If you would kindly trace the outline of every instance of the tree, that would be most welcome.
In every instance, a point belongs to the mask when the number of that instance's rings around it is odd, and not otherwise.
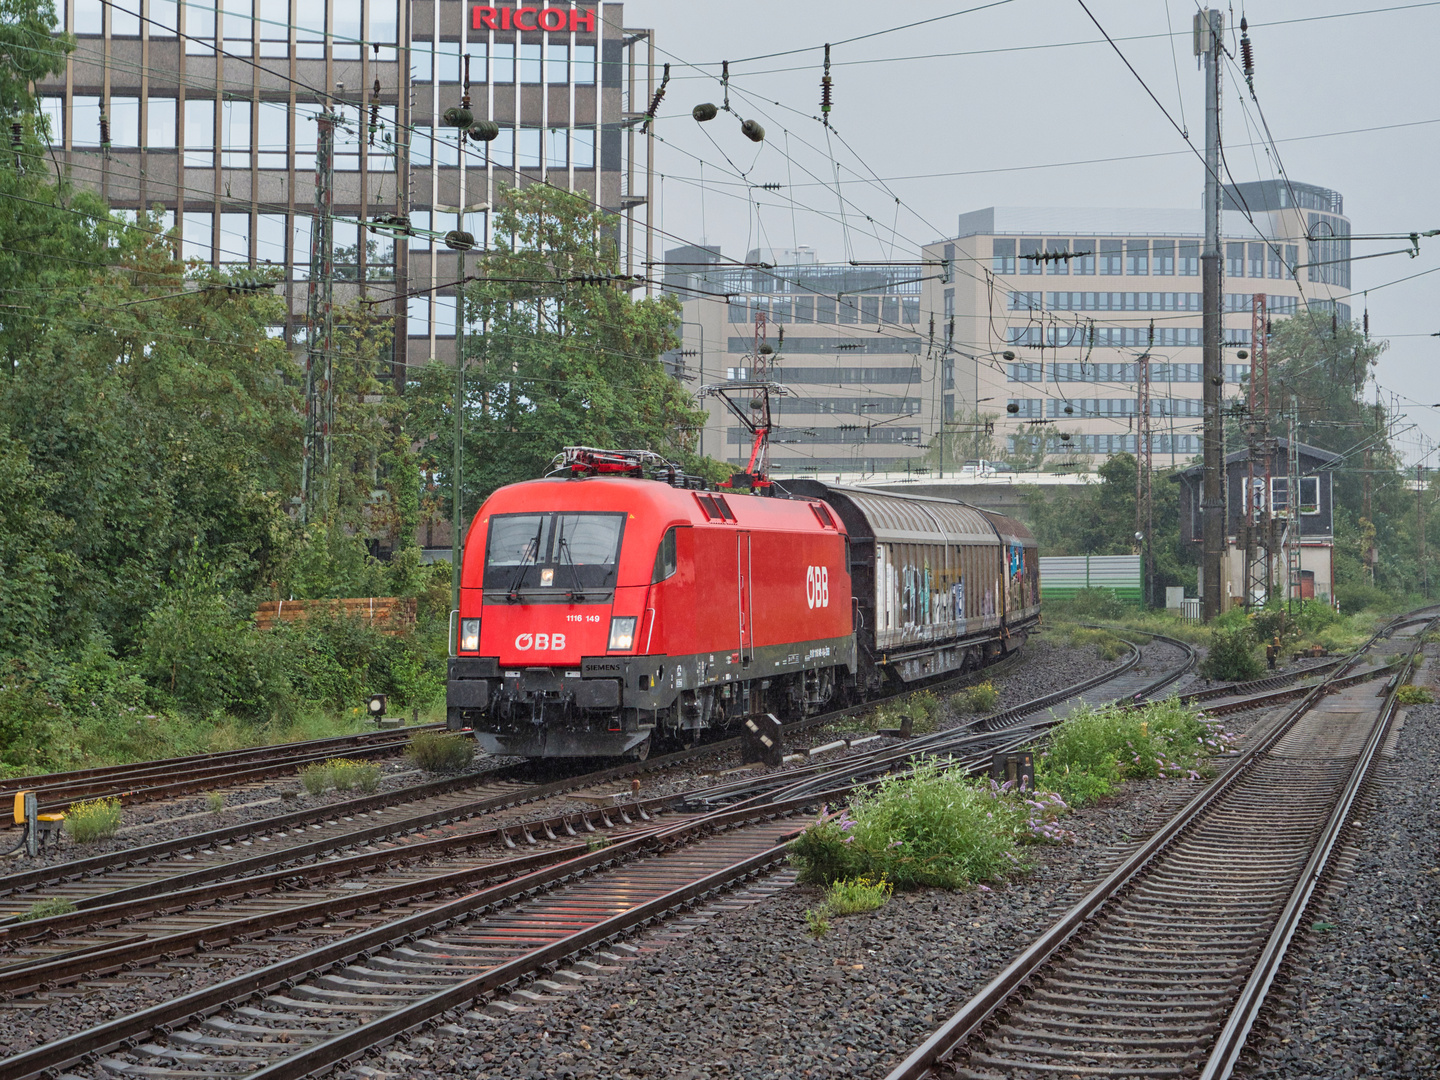
[[[692,453],[704,418],[682,386],[666,372],[658,356],[679,344],[679,302],[670,295],[635,300],[623,288],[613,236],[614,221],[581,196],[539,184],[508,191],[495,219],[496,247],[474,258],[480,265],[479,280],[467,289],[467,392],[464,410],[464,508],[470,513],[496,487],[542,475],[554,455],[566,444],[646,450],[686,461]],[[411,428],[427,433],[423,467],[433,476],[448,478],[453,452],[453,370],[435,362],[422,370],[411,394]]]

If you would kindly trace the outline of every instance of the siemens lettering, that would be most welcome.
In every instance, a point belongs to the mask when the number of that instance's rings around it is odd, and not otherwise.
[[[585,33],[595,33],[595,10],[553,7],[535,7],[501,8],[477,5],[472,8],[472,29],[535,31]]]

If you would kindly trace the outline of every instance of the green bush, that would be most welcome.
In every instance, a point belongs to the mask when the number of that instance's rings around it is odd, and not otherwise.
[[[431,731],[418,731],[412,738],[406,754],[418,767],[428,772],[451,772],[460,770],[471,764],[474,754],[474,742],[469,736]]]
[[[805,916],[809,935],[817,939],[826,935],[831,929],[828,917],[828,910],[824,905],[817,909],[806,909]]]
[[[1197,709],[1181,705],[1177,697],[1131,710],[1115,707],[1079,709],[1051,731],[1047,745],[1038,751],[1036,781],[1039,788],[1060,793],[1070,805],[1083,805],[1104,796],[1125,778],[1199,777],[1202,765],[1201,759],[1230,746],[1231,736],[1216,724],[1207,721]]]
[[[332,766],[330,762],[314,762],[300,768],[299,775],[302,784],[307,793],[313,796],[319,796],[329,789],[332,783]]]
[[[353,771],[356,786],[364,793],[372,794],[379,790],[382,778],[382,769],[377,763],[365,761],[355,762]]]
[[[1246,681],[1259,678],[1265,670],[1263,662],[1257,657],[1257,644],[1253,627],[1248,625],[1230,625],[1218,624],[1214,628],[1206,658],[1200,669],[1202,675],[1210,679],[1222,681]]]
[[[68,899],[59,897],[35,901],[28,910],[16,916],[17,921],[22,922],[69,914],[77,910],[75,904]]]
[[[990,785],[979,784],[957,771],[945,771],[934,760],[918,763],[910,776],[886,778],[876,790],[855,799],[849,809],[823,815],[791,843],[791,856],[802,882],[824,884],[855,879],[886,880],[901,890],[927,886],[955,888],[1000,877],[1017,868],[1016,845],[1032,836],[1026,802]]]
[[[110,797],[72,803],[67,812],[64,821],[65,831],[76,843],[86,843],[114,837],[123,819],[123,812],[118,798]]]
[[[339,758],[328,761],[331,771],[331,781],[337,792],[348,792],[354,789],[357,783],[356,768],[360,763],[346,759]]]
[[[1435,697],[1428,690],[1406,683],[1398,688],[1396,694],[1397,703],[1404,706],[1413,706],[1433,703]]]
[[[1073,618],[1081,620],[1113,620],[1122,618],[1133,609],[1118,597],[1113,590],[1104,588],[1081,588],[1070,599],[1061,603],[1062,611]]]
[[[216,791],[207,794],[206,799],[206,806],[209,811],[217,814],[223,811],[226,803],[226,797],[224,793]]]
[[[893,895],[893,886],[883,878],[877,882],[867,878],[833,881],[827,890],[825,907],[831,915],[842,916],[873,911],[885,905]]]
[[[979,714],[987,714],[995,711],[999,704],[1000,694],[991,681],[987,680],[966,689],[962,695],[956,695],[963,699],[964,707],[968,712]]]

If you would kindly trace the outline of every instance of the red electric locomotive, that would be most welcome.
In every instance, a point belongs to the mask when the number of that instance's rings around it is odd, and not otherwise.
[[[862,700],[888,683],[912,684],[981,665],[1019,645],[1039,617],[1039,584],[1034,540],[1017,521],[960,503],[800,481],[772,485],[770,497],[710,490],[664,465],[643,480],[646,455],[570,448],[562,458],[566,478],[522,482],[496,491],[476,515],[465,545],[455,654],[449,662],[448,727],[470,728],[488,753],[532,757],[646,755],[656,734],[690,742],[700,733],[762,712],[793,719],[848,700]]]
[[[646,754],[654,731],[688,737],[738,715],[770,711],[793,716],[821,706],[835,694],[837,671],[854,673],[856,660],[844,530],[825,503],[696,490],[629,476],[595,475],[592,455],[572,478],[525,482],[497,490],[485,503],[471,525],[462,566],[457,655],[449,662],[448,715],[450,728],[471,727],[488,753],[541,757]]]

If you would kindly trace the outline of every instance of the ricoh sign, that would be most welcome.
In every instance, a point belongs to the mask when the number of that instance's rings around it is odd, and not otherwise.
[[[472,7],[472,29],[477,30],[570,32],[595,33],[595,10],[557,7],[498,7],[477,5]]]

